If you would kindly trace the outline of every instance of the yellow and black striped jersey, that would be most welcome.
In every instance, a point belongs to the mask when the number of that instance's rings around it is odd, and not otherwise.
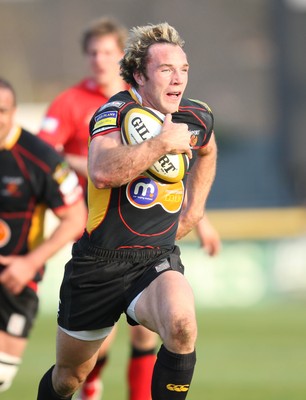
[[[88,201],[89,215],[86,230],[91,244],[106,249],[131,248],[155,248],[168,247],[174,244],[178,221],[182,206],[185,192],[186,176],[180,182],[168,184],[160,183],[142,174],[127,184],[120,187],[108,189],[96,189],[90,179],[88,183]],[[187,123],[191,134],[193,156],[189,168],[193,166],[197,154],[197,150],[207,144],[213,131],[213,115],[205,103],[187,99],[183,99],[177,112],[173,114],[172,121]],[[131,108],[140,106],[132,91],[123,91],[114,96],[94,114],[90,124],[90,136],[92,141],[97,136],[104,135],[120,130],[126,114]]]

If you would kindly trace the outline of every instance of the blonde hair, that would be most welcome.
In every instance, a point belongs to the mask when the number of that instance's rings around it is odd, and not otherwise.
[[[138,86],[133,74],[137,71],[144,75],[146,78],[146,67],[148,59],[148,50],[153,44],[160,43],[166,43],[176,45],[183,48],[184,44],[184,40],[179,35],[175,28],[171,26],[166,22],[154,25],[150,24],[145,26],[139,26],[131,29],[129,39],[128,39],[124,57],[120,60],[120,74],[127,83],[137,88]]]
[[[84,31],[81,38],[81,45],[83,53],[87,53],[90,40],[95,37],[102,37],[108,35],[113,35],[117,37],[118,44],[121,50],[123,51],[125,47],[128,34],[128,30],[117,20],[111,17],[105,17],[92,21],[88,27]]]

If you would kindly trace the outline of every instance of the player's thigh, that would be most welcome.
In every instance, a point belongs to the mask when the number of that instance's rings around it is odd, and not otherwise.
[[[191,287],[185,277],[180,272],[174,271],[166,271],[160,275],[144,290],[136,304],[135,308],[135,312],[138,320],[146,326],[160,334],[162,330],[177,318],[188,318],[192,321],[195,321],[195,310],[193,293]]]
[[[68,369],[76,374],[80,372],[79,370],[88,370],[90,371],[96,361],[99,349],[103,341],[102,339],[95,340],[91,341],[81,340],[74,338],[63,331],[58,327],[56,344],[57,346],[56,354],[57,364],[58,368],[63,369]]]
[[[102,359],[100,358],[106,357],[115,338],[117,333],[118,328],[115,324],[111,332],[106,338],[103,342],[99,350],[98,357],[98,358]]]

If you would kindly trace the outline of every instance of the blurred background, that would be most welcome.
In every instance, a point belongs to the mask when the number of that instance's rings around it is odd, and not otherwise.
[[[297,400],[306,398],[306,312],[306,100],[306,0],[156,0],[151,2],[136,0],[0,0],[0,75],[12,82],[17,92],[19,105],[17,119],[36,134],[47,106],[58,93],[81,79],[86,71],[80,47],[80,36],[84,26],[94,18],[104,15],[114,15],[128,27],[166,21],[175,26],[187,43],[185,47],[191,67],[187,96],[208,102],[214,113],[216,137],[219,149],[217,176],[208,201],[208,214],[221,235],[223,246],[220,255],[210,259],[200,247],[193,232],[181,244],[187,275],[195,291],[201,328],[198,348],[205,353],[195,376],[194,390],[188,398],[217,400],[226,399]],[[46,277],[41,287],[41,314],[20,373],[10,393],[2,394],[3,400],[19,398],[18,390],[22,387],[24,400],[35,398],[24,390],[34,391],[37,378],[54,357],[54,335],[58,288],[64,263],[71,251],[68,246],[50,261]],[[117,382],[111,368],[105,385],[120,392],[110,392],[110,400],[124,398],[123,378]],[[111,366],[117,370],[116,351],[125,351],[124,322]],[[40,367],[27,369],[35,353]]]

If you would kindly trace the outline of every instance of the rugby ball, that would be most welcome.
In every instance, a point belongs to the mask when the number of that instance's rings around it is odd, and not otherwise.
[[[121,128],[122,143],[130,145],[138,144],[146,140],[153,138],[159,134],[164,120],[164,114],[149,108],[134,108],[129,110],[125,116]],[[162,183],[176,183],[183,179],[189,166],[189,160],[186,154],[165,154],[149,168],[146,172],[148,176]]]

